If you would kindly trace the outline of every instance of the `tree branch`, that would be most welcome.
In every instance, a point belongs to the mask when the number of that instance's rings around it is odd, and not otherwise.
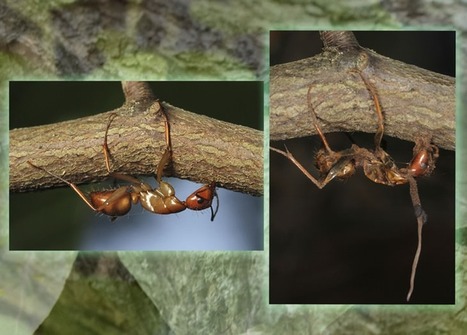
[[[302,60],[270,67],[270,140],[280,140],[308,136],[316,134],[309,112],[306,99],[308,87],[312,85],[312,102],[320,120],[320,125],[325,133],[341,131],[349,132],[358,131],[374,133],[376,128],[376,118],[373,103],[363,82],[352,70],[362,66],[362,59],[368,60],[362,71],[377,88],[385,117],[385,134],[402,139],[413,141],[420,136],[431,136],[435,144],[446,149],[455,150],[455,78],[436,73],[384,57],[371,50],[360,47],[353,36],[337,36],[343,32],[325,32],[320,35],[326,46],[321,54]]]
[[[147,82],[142,82],[122,81],[122,88],[125,96],[125,100],[127,103],[136,102],[140,103],[146,107],[155,100],[153,93]]]
[[[160,104],[152,99],[149,109],[144,101],[148,96],[145,86],[123,84],[127,101],[121,108],[89,117],[48,125],[10,130],[10,191],[18,192],[52,187],[64,184],[54,178],[32,168],[26,163],[28,160],[75,183],[96,182],[108,177],[104,162],[102,148],[104,136],[110,113],[117,114],[109,130],[108,143],[111,154],[111,170],[131,175],[153,175],[165,148],[164,131],[164,121],[158,110]],[[166,169],[166,174],[205,183],[215,180],[222,187],[255,195],[261,195],[263,191],[263,136],[261,131],[224,122],[188,112],[163,102],[169,117],[173,150],[173,164]]]

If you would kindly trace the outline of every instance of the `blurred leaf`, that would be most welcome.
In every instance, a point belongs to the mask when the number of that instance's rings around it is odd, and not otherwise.
[[[35,253],[31,252],[10,252],[3,250],[0,253],[0,264],[2,277],[0,291],[0,321],[2,334],[31,334],[38,326],[51,310],[62,290],[65,280],[69,273],[73,260],[76,256],[76,252],[64,252],[60,253],[52,252]]]
[[[222,252],[193,252],[153,253],[134,252],[130,253],[119,253],[122,261],[139,282],[142,288],[158,308],[172,330],[177,334],[240,334],[255,326],[265,322],[264,317],[264,309],[267,297],[266,286],[266,279],[264,275],[264,258],[262,252],[240,252],[236,253]]]
[[[50,314],[34,334],[38,335],[69,334],[132,334],[136,335],[157,334],[169,334],[170,330],[151,301],[141,289],[136,280],[126,269],[115,254],[90,254],[82,253],[78,256],[60,297]]]

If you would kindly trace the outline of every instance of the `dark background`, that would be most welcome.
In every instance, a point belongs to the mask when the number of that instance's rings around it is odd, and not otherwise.
[[[214,222],[210,222],[210,211],[186,211],[171,215],[159,215],[146,212],[139,204],[134,205],[130,213],[111,223],[108,216],[93,212],[68,186],[51,190],[17,194],[10,192],[10,249],[15,250],[249,250],[263,249],[263,198],[218,188],[220,207]],[[10,82],[10,129],[52,123],[96,114],[120,107],[124,101],[120,82],[84,82],[76,81],[20,82]],[[229,122],[263,130],[263,82],[150,82],[156,97],[180,108]],[[202,185],[174,178],[164,178],[174,186],[181,200]],[[112,179],[105,183],[78,186],[85,192],[112,188]],[[156,180],[151,177],[145,181],[154,186]],[[102,155],[101,149],[96,148],[96,155]]]
[[[371,303],[404,304],[408,289],[412,262],[417,245],[417,224],[412,205],[408,185],[393,187],[376,184],[367,179],[361,171],[345,182],[333,181],[320,190],[286,159],[270,151],[270,303],[325,304]],[[455,211],[454,198],[455,152],[442,150],[433,176],[418,179],[419,191],[422,204],[428,215],[428,223],[423,230],[423,245],[411,304],[454,304],[455,284]],[[359,44],[386,56],[451,76],[455,76],[455,32],[355,32]],[[317,32],[271,32],[271,65],[283,63],[313,56],[321,51],[322,45]],[[270,143],[280,149],[285,143],[294,156],[317,177],[313,155],[322,146],[318,136]],[[386,149],[400,167],[408,163],[412,156],[413,143],[385,137]],[[343,133],[326,135],[333,149],[340,150],[350,146],[349,138]],[[360,146],[372,148],[373,134],[352,133],[352,138]]]

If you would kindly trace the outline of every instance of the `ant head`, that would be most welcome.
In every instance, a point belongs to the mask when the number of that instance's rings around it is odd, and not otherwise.
[[[408,170],[412,176],[417,177],[428,175],[434,170],[436,160],[439,156],[439,152],[438,148],[434,145],[430,145],[426,148],[420,149],[414,156],[409,165]]]
[[[415,145],[413,149],[413,157],[409,164],[407,169],[409,174],[415,177],[425,176],[431,174],[435,167],[435,163],[439,155],[439,150],[437,146],[431,143],[431,136],[420,136],[416,138]]]
[[[216,190],[216,182],[211,182],[211,183],[203,186],[188,196],[185,202],[186,207],[192,210],[203,210],[209,208],[211,209],[211,221],[213,221],[217,213],[219,205],[219,201],[218,196]],[[212,203],[214,196],[216,199],[217,204],[215,212],[212,207]]]

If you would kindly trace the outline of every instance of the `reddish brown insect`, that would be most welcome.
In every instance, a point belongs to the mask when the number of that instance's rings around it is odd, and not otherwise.
[[[421,139],[414,148],[414,156],[409,164],[408,170],[413,177],[418,177],[428,175],[432,172],[435,167],[435,159],[439,156],[439,152],[438,148],[434,145],[428,143],[424,143]]]
[[[215,181],[211,183],[203,186],[194,192],[189,196],[187,198],[185,202],[186,207],[192,210],[203,210],[209,207],[211,207],[213,198],[216,194],[215,186],[216,187]]]
[[[384,132],[384,119],[376,89],[368,80],[361,71],[355,70],[363,81],[373,100],[378,121],[378,127],[374,137],[375,149],[371,150],[360,147],[354,144],[348,149],[336,152],[331,149],[319,125],[316,113],[311,101],[312,86],[309,87],[307,95],[307,103],[314,126],[323,143],[323,147],[316,153],[316,166],[320,173],[320,177],[316,178],[304,168],[285,147],[285,151],[271,147],[272,150],[286,157],[309,179],[320,189],[327,185],[333,179],[345,179],[353,175],[357,167],[362,167],[366,177],[376,183],[392,186],[409,183],[411,198],[418,224],[418,244],[412,267],[409,290],[407,296],[407,301],[410,300],[414,287],[414,281],[421,250],[423,224],[426,222],[427,216],[421,205],[415,178],[428,175],[434,170],[436,160],[439,154],[438,148],[425,138],[418,138],[413,151],[413,157],[407,168],[398,168],[393,159],[381,147],[381,142]]]
[[[110,165],[110,153],[107,142],[108,131],[113,120],[117,114],[111,114],[105,133],[103,148],[104,157],[106,168],[110,176],[123,181],[129,182],[130,185],[122,186],[116,189],[103,191],[91,192],[88,198],[76,185],[53,173],[28,161],[28,164],[37,169],[43,171],[69,185],[92,210],[108,215],[114,220],[119,216],[123,216],[129,212],[132,205],[140,202],[143,208],[153,213],[160,214],[169,214],[181,212],[186,209],[197,210],[211,209],[211,221],[213,221],[217,212],[219,205],[215,181],[203,186],[187,197],[186,201],[179,200],[175,195],[175,190],[169,183],[162,181],[162,176],[164,168],[171,159],[172,155],[172,151],[170,137],[170,128],[167,115],[162,105],[159,104],[161,112],[165,119],[165,130],[166,148],[157,168],[156,179],[159,186],[155,188],[148,184],[136,178],[115,172],[111,172]],[[213,210],[212,203],[214,196],[217,200],[216,211]]]

